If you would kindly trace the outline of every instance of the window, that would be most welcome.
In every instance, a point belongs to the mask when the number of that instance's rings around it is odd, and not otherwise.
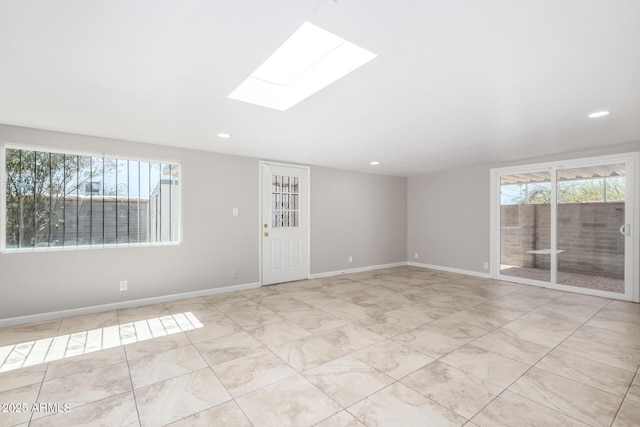
[[[3,233],[2,247],[5,251],[83,247],[126,246],[133,245],[178,243],[180,234],[179,217],[179,164],[55,152],[8,147],[4,151],[4,182],[5,186]]]

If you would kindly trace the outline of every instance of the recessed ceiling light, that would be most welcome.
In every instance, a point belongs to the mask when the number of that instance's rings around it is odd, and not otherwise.
[[[588,115],[588,118],[597,118],[606,116],[610,114],[610,111],[598,111],[600,112],[595,112]]]
[[[380,164],[380,162],[378,161],[372,161],[371,160],[370,165],[376,166]]]
[[[217,137],[224,139],[227,139],[231,137],[231,135],[227,133],[221,132],[219,133],[217,133]]]
[[[284,111],[378,56],[366,50],[310,23],[306,22],[238,87],[227,97],[237,100],[278,110]]]

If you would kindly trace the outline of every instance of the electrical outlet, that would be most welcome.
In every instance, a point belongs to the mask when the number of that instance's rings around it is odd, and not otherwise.
[[[238,272],[237,270],[233,270],[232,273],[232,277],[234,278],[238,278]]]
[[[489,264],[488,262],[484,262],[483,264],[483,268],[486,270],[490,269],[489,268]]]
[[[125,280],[121,281],[120,282],[120,291],[124,291],[128,290],[128,282]]]
[[[414,255],[414,259],[417,259],[415,260],[419,259],[419,255],[418,252],[415,252]]]
[[[354,259],[353,256],[349,256],[348,261],[351,265],[352,264],[354,263]]]

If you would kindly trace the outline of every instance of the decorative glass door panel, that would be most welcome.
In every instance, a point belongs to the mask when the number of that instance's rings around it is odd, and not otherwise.
[[[500,181],[500,274],[508,276],[547,282],[551,280],[550,271],[551,267],[550,224],[551,176],[548,171],[540,171],[520,174],[502,175]]]
[[[626,172],[624,164],[610,164],[557,170],[557,246],[558,250],[557,283],[560,284],[619,293],[625,293],[625,261],[626,205]]]
[[[282,228],[299,227],[300,221],[300,211],[299,202],[300,195],[299,190],[299,177],[278,175],[273,174],[272,179],[271,208],[272,228]]]

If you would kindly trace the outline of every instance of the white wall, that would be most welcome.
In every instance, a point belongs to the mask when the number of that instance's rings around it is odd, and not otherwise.
[[[257,283],[259,279],[259,160],[251,158],[31,129],[0,124],[0,142],[145,159],[175,160],[182,164],[182,184],[183,244],[175,246],[81,250],[32,253],[0,253],[0,320],[17,317],[225,287],[233,285]],[[348,268],[392,263],[405,260],[406,244],[406,178],[400,178],[312,167],[311,209],[312,213],[311,258],[312,273],[325,273]],[[128,280],[129,291],[119,292],[120,280]],[[232,207],[239,207],[240,216],[232,217]],[[346,262],[348,255],[353,255],[356,262],[351,265]],[[232,278],[232,269],[239,272],[239,278]]]

